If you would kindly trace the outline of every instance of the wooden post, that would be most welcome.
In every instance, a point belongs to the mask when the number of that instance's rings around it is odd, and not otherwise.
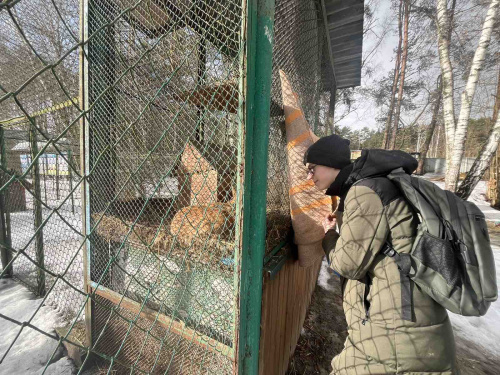
[[[34,215],[35,244],[35,248],[37,267],[37,290],[36,294],[39,296],[44,296],[46,291],[45,286],[44,258],[43,235],[43,227],[38,231],[43,221],[42,213],[41,196],[40,175],[39,164],[36,158],[38,152],[37,137],[37,133],[35,125],[35,119],[32,119],[32,123],[30,123],[30,137],[31,159],[33,164],[32,174],[33,178],[34,200],[33,205]]]

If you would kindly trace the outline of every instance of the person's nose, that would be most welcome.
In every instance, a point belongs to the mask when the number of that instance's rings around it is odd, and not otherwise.
[[[310,169],[307,174],[307,180],[308,180],[312,179],[313,175],[313,173]]]

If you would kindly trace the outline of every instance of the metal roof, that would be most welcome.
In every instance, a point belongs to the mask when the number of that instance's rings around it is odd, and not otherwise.
[[[325,61],[324,64],[329,66],[333,62],[334,75],[336,82],[336,88],[345,88],[357,86],[361,84],[362,51],[363,35],[364,5],[364,0],[322,0],[323,15],[328,32],[329,48],[329,54],[325,56],[331,56],[331,62]],[[331,82],[331,69],[323,69],[323,78],[324,82]]]

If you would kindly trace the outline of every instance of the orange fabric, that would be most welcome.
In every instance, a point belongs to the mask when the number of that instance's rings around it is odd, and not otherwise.
[[[285,117],[285,123],[287,126],[289,125],[298,118],[304,115],[300,109],[296,109],[296,110],[292,112],[289,116]]]
[[[302,184],[294,186],[289,191],[289,195],[292,196],[298,193],[311,188],[315,187],[314,182],[311,180],[306,180],[306,182]]]
[[[322,241],[325,235],[322,223],[325,216],[331,213],[331,206],[332,202],[330,197],[325,197],[324,192],[316,188],[311,180],[306,179],[308,170],[303,163],[304,153],[318,139],[311,130],[300,105],[300,101],[285,73],[280,71],[283,105],[283,109],[285,116],[285,125],[287,144],[287,155],[290,208],[294,233],[294,241],[298,248],[298,258],[300,266],[307,267],[312,265],[324,256]]]
[[[331,206],[332,202],[331,197],[328,197],[321,200],[317,201],[316,201],[308,205],[297,208],[291,211],[291,215],[294,216],[304,213],[311,210],[322,206],[327,205]]]
[[[294,139],[288,142],[287,147],[288,150],[292,149],[292,148],[310,138],[310,131],[308,130],[302,133]]]

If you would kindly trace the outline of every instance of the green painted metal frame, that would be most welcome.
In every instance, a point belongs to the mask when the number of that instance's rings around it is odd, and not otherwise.
[[[243,134],[244,138],[243,212],[240,263],[239,315],[237,331],[237,364],[238,374],[258,374],[262,291],[263,269],[266,229],[267,165],[268,157],[271,92],[273,36],[275,4],[274,0],[247,0],[246,29],[243,34],[246,41],[244,64],[243,90],[246,99],[243,106],[244,122]]]

